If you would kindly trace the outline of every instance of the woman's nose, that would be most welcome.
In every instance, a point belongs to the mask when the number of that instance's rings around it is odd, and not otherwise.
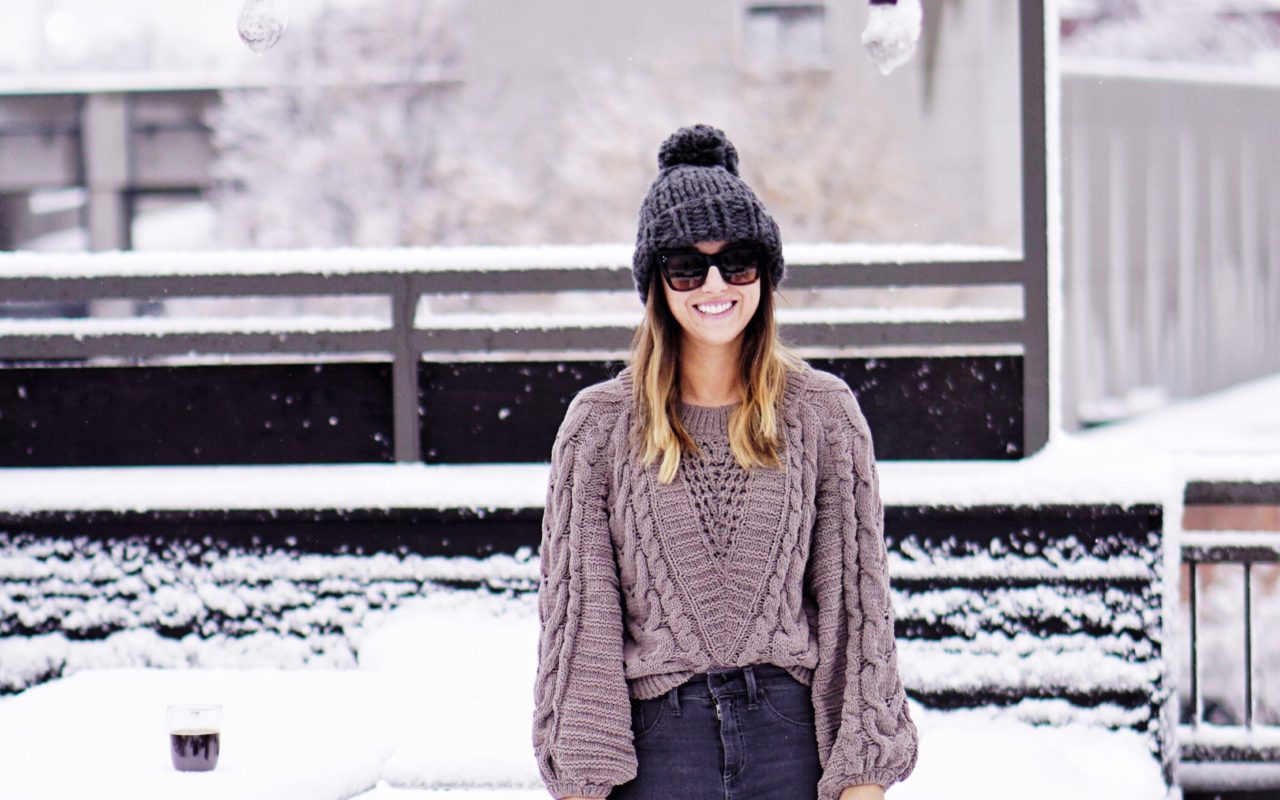
[[[706,280],[704,284],[704,288],[719,289],[728,285],[724,280],[719,270],[718,266],[712,264],[709,268]]]

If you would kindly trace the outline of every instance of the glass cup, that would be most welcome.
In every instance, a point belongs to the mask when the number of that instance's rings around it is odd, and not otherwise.
[[[217,766],[220,749],[220,733],[222,721],[222,706],[214,704],[183,704],[167,706],[167,724],[170,740],[172,764],[177,771],[211,771]]]

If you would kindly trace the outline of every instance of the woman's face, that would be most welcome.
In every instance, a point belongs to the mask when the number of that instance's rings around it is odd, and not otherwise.
[[[724,346],[739,338],[759,305],[761,280],[743,286],[731,285],[723,280],[718,266],[711,265],[704,285],[691,291],[681,292],[672,290],[663,277],[658,275],[668,306],[683,330],[686,338],[707,346]],[[723,241],[700,241],[693,246],[698,250],[709,255],[719,252],[727,243]]]

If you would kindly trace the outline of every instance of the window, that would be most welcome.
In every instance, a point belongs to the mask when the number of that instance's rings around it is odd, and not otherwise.
[[[828,66],[825,38],[826,13],[822,4],[764,4],[748,6],[742,40],[743,62],[751,70],[765,73],[783,71],[822,69]]]

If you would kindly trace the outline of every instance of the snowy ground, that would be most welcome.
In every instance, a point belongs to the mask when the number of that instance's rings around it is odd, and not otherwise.
[[[357,670],[203,670],[89,669],[0,701],[0,795],[7,800],[144,800],[171,797],[316,800],[414,800],[458,795],[470,800],[547,797],[538,779],[530,742],[533,669],[537,630],[536,607],[529,599],[474,592],[441,591],[400,608],[365,638]],[[896,798],[1044,799],[1139,800],[1166,797],[1158,766],[1140,735],[1082,726],[1035,727],[984,711],[937,713],[912,704],[921,735],[921,757],[914,776],[891,791]],[[169,702],[220,702],[225,708],[220,766],[213,773],[176,773],[169,765],[163,711]]]
[[[102,669],[137,661],[104,653],[69,676],[0,701],[0,799],[19,800],[202,797],[407,800],[454,795],[476,798],[544,797],[531,753],[532,673],[537,630],[535,597],[442,590],[420,597],[372,624],[359,645],[355,669]],[[1016,463],[979,462],[963,466],[910,462],[885,463],[881,482],[887,504],[1162,500],[1176,520],[1182,482],[1190,477],[1250,480],[1279,479],[1273,408],[1280,392],[1280,381],[1273,378],[1090,435],[1060,437],[1043,452]],[[337,466],[162,470],[9,470],[0,497],[10,508],[101,508],[228,507],[228,495],[248,506],[311,507],[341,479],[350,506],[467,504],[537,505],[546,465],[465,468]],[[1078,721],[1039,727],[990,711],[934,712],[912,704],[921,735],[921,758],[913,776],[891,791],[894,798],[1077,798],[1138,800],[1165,796],[1158,765],[1140,736]],[[221,702],[226,709],[223,761],[216,773],[179,775],[168,765],[163,706],[176,700]],[[1217,586],[1205,588],[1205,668],[1215,653],[1239,653],[1237,643],[1214,639],[1212,621],[1238,618],[1239,606],[1219,605]],[[1260,707],[1268,708],[1275,653],[1258,642]],[[1234,661],[1201,674],[1207,684],[1239,672]],[[463,485],[504,486],[503,495],[470,496]],[[1256,623],[1267,625],[1277,604],[1259,597]],[[1241,595],[1234,584],[1223,583],[1222,600]],[[76,754],[70,770],[64,753]]]

